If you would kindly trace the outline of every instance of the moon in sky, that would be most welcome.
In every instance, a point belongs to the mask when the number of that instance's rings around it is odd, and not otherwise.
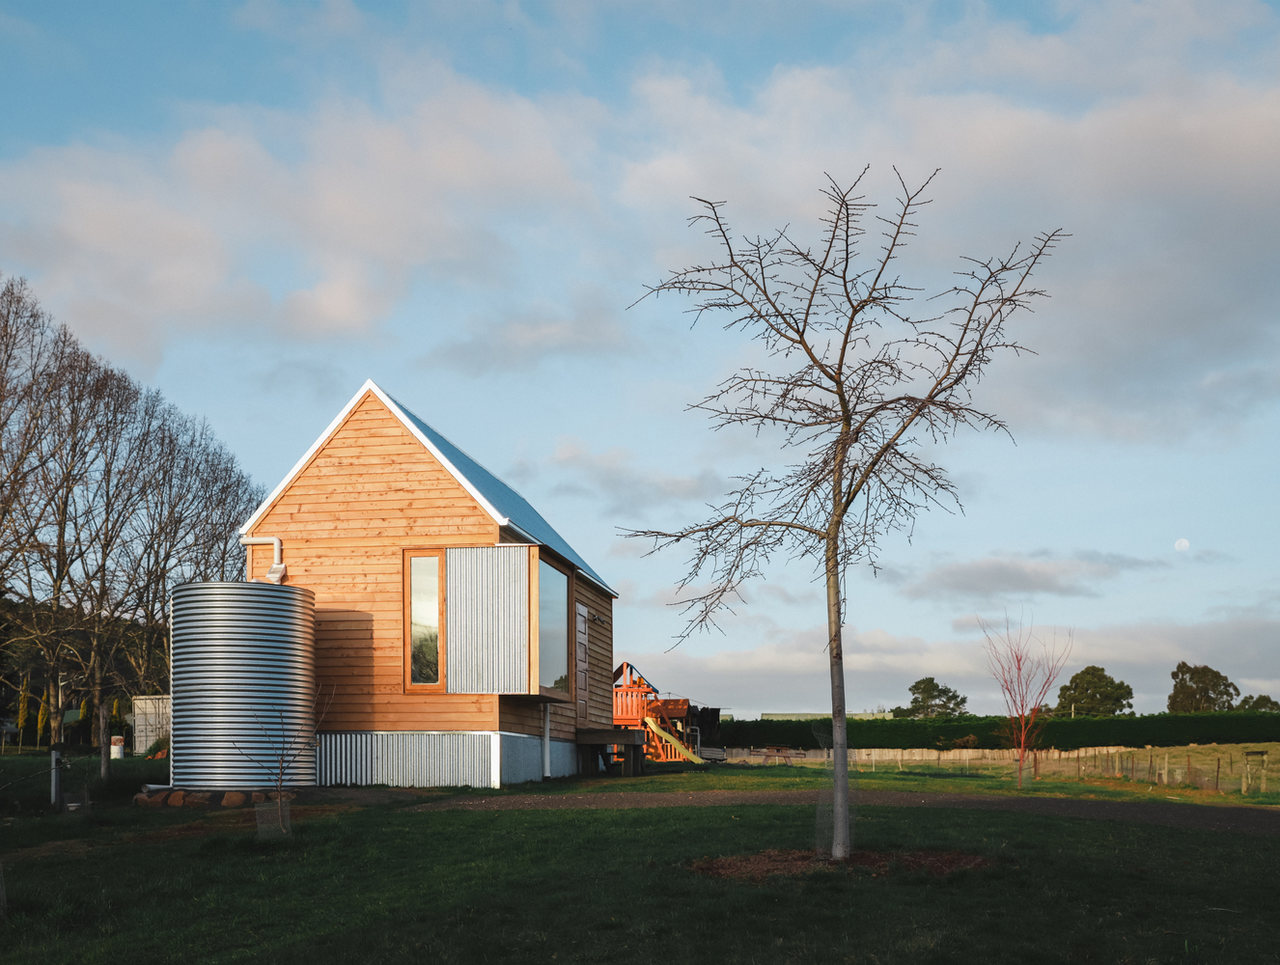
[[[1189,549],[1190,543],[1186,538],[1178,538],[1174,544],[1174,549],[1178,552],[1185,552]]]

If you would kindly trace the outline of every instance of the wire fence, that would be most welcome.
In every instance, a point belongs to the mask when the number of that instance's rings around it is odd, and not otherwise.
[[[1063,780],[1112,779],[1175,787],[1192,787],[1223,792],[1237,790],[1245,794],[1280,790],[1280,775],[1268,773],[1280,763],[1280,744],[1256,748],[1197,747],[1173,749],[1151,748],[1099,747],[1070,750],[1042,749],[1028,751],[1023,764],[1025,776]],[[909,749],[886,748],[849,749],[849,765],[862,772],[938,769],[948,772],[977,773],[1018,767],[1019,750],[1007,748]],[[727,760],[767,764],[784,763],[830,766],[830,748],[804,749],[770,747],[728,749]]]

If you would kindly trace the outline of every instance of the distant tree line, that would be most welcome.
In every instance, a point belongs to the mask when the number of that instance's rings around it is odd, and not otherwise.
[[[1167,711],[1176,714],[1188,714],[1231,711],[1280,712],[1280,702],[1265,694],[1245,696],[1237,701],[1241,691],[1225,675],[1205,665],[1190,665],[1182,660],[1171,674],[1173,687],[1167,701]],[[1099,717],[1132,714],[1133,689],[1127,683],[1113,678],[1101,666],[1089,665],[1072,676],[1068,682],[1059,688],[1056,706],[1045,705],[1039,709],[1042,716]],[[930,677],[924,677],[909,686],[911,701],[907,705],[893,708],[892,717],[918,719],[966,717],[967,697]]]
[[[64,714],[78,705],[93,715],[105,762],[110,710],[118,696],[168,691],[167,602],[172,586],[190,580],[240,579],[245,561],[236,530],[263,496],[204,422],[182,414],[153,391],[84,349],[65,326],[53,322],[21,279],[0,277],[0,640],[0,715],[47,727],[50,743],[61,742]]]
[[[1099,746],[1166,747],[1190,744],[1268,742],[1280,740],[1280,714],[1249,711],[1231,711],[1210,713],[1096,717],[1043,716],[1032,747],[1064,750]],[[848,746],[852,748],[931,748],[941,750],[964,748],[1007,748],[1015,746],[1007,715],[942,718],[853,719],[848,722]],[[737,720],[721,722],[721,739],[725,747],[787,746],[812,750],[829,744],[829,719],[813,720]]]
[[[1280,702],[1265,694],[1245,696],[1237,702],[1240,692],[1237,686],[1224,675],[1210,667],[1203,665],[1190,665],[1182,660],[1171,674],[1174,684],[1167,703],[1169,712],[1191,713],[1202,712],[1218,712],[1230,710],[1280,712]]]

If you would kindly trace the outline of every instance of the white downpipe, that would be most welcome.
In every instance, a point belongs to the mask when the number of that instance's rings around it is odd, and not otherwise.
[[[246,579],[250,578],[250,566],[249,547],[256,545],[271,545],[273,549],[273,562],[265,577],[265,581],[276,584],[280,584],[285,576],[286,568],[282,559],[282,540],[277,537],[241,537],[239,543],[246,547]]]
[[[551,767],[550,709],[550,703],[544,703],[542,748],[543,768],[543,779],[548,779],[552,776]]]

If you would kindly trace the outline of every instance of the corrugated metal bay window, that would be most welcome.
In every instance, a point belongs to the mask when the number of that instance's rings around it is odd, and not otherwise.
[[[526,545],[508,544],[493,546],[406,550],[404,554],[405,634],[405,692],[468,694],[536,694],[550,688],[568,696],[572,687],[569,675],[570,612],[569,607],[570,578],[567,573],[542,559],[537,568],[538,663],[536,680],[530,681],[532,548]]]
[[[502,545],[498,546],[449,548],[446,552],[447,594],[446,624],[449,643],[449,673],[446,689],[451,693],[529,694],[530,598],[530,547],[523,545]]]

